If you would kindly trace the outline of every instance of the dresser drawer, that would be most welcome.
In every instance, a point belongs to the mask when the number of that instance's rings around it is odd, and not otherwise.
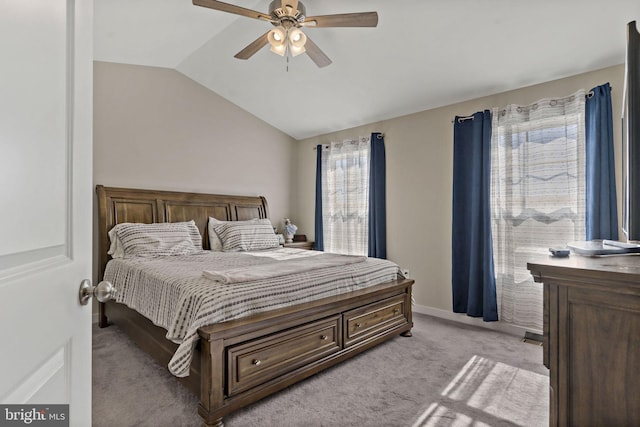
[[[385,300],[355,309],[344,313],[343,323],[345,336],[344,342],[345,348],[356,343],[376,336],[389,329],[408,323],[406,316],[406,300],[405,295],[400,295]]]
[[[228,394],[231,395],[263,383],[285,373],[341,350],[341,329],[340,316],[334,316],[314,322],[302,325],[283,332],[231,347],[227,353],[228,381]]]

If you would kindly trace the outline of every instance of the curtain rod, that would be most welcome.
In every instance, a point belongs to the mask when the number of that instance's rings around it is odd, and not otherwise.
[[[473,114],[472,116],[458,117],[458,121],[461,122],[468,120],[473,120],[474,118]],[[456,120],[451,120],[451,123],[454,123],[455,121]]]
[[[380,139],[384,137],[384,133],[378,133],[377,138]],[[331,146],[328,144],[320,144],[324,147],[322,148],[328,148]],[[317,145],[312,147],[312,150],[315,151],[317,150]]]
[[[468,116],[460,117],[459,116],[458,121],[461,122],[468,120],[473,120],[474,116],[472,115],[473,116]],[[590,90],[589,92],[585,94],[585,98],[591,98],[595,95],[594,90]],[[451,123],[454,123],[455,121],[456,120],[451,120]],[[613,88],[614,87],[610,86],[610,89],[613,90]]]

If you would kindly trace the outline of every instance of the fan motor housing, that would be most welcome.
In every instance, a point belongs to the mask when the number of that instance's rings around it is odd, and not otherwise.
[[[298,2],[297,9],[295,10],[287,8],[282,8],[282,0],[273,0],[269,6],[269,14],[275,19],[273,20],[281,22],[284,20],[288,20],[294,23],[303,22],[305,18],[306,12],[305,6],[302,2]],[[280,25],[276,22],[275,22],[274,25]],[[291,15],[289,11],[291,11]]]

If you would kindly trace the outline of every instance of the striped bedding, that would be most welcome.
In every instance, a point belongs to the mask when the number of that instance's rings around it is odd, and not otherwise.
[[[125,304],[151,320],[154,324],[167,330],[166,338],[180,345],[167,366],[171,373],[179,377],[188,376],[194,348],[198,338],[197,331],[200,326],[241,318],[254,314],[336,295],[394,280],[401,274],[397,265],[387,260],[368,258],[364,261],[243,283],[225,284],[218,283],[203,276],[203,271],[246,267],[268,263],[277,263],[292,257],[311,256],[316,252],[285,248],[257,252],[253,254],[203,251],[196,254],[150,258],[135,258],[113,259],[107,264],[104,279],[112,282],[118,290],[115,301]]]

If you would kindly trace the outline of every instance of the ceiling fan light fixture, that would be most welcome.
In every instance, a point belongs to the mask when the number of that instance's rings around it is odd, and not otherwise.
[[[268,40],[271,45],[276,45],[283,44],[285,43],[286,35],[286,31],[284,27],[280,26],[273,28],[268,34]]]
[[[298,45],[303,46],[306,42],[307,38],[305,34],[298,28],[294,28],[289,31],[288,37],[289,35],[289,40],[292,45]]]
[[[284,56],[286,52],[286,45],[284,44],[280,45],[272,45],[270,49],[273,52],[281,56]]]
[[[275,53],[281,56],[284,56],[286,52],[287,36],[286,30],[282,26],[278,26],[270,31],[267,36],[267,40],[271,46],[270,50]]]
[[[290,51],[292,56],[294,57],[306,52],[306,49],[303,47],[305,46],[299,47],[290,46]]]
[[[306,35],[298,28],[294,28],[289,31],[288,35],[289,45],[292,56],[296,56],[306,51],[305,46],[307,39]]]

